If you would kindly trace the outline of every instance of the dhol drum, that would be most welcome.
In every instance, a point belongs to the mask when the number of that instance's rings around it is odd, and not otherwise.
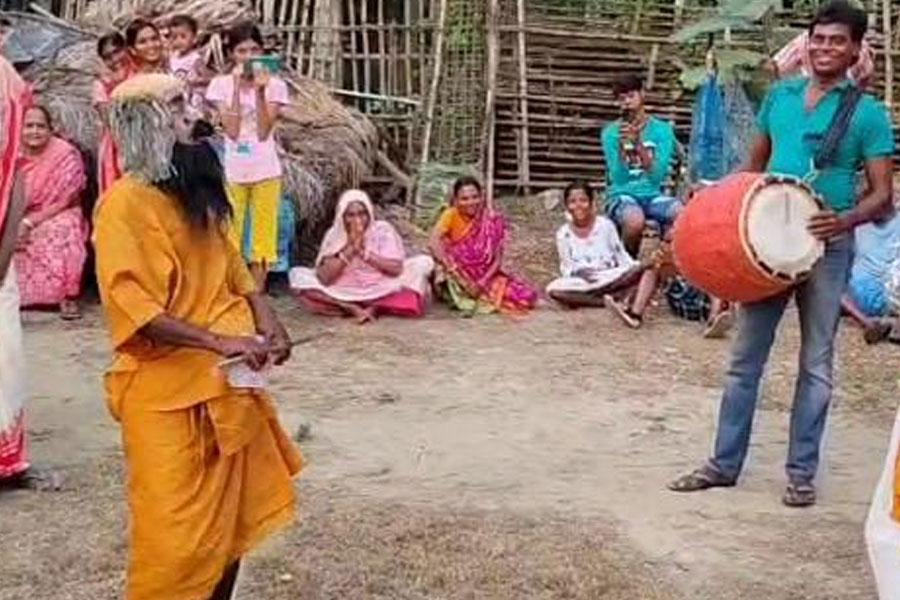
[[[753,173],[738,173],[697,191],[678,217],[674,226],[673,243],[675,262],[682,275],[695,286],[720,299],[748,303],[762,300],[781,293],[805,279],[824,252],[824,244],[807,231],[809,218],[823,208],[822,199],[807,184],[794,177]]]

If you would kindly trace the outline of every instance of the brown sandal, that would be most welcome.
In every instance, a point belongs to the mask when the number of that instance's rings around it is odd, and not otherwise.
[[[727,478],[723,475],[708,465],[702,467],[680,477],[668,484],[668,489],[672,491],[686,493],[705,490],[717,487],[732,487],[736,485],[736,480]]]
[[[813,506],[816,502],[816,489],[812,483],[799,481],[797,482],[790,482],[787,486],[784,494],[782,500],[786,507],[801,508]]]

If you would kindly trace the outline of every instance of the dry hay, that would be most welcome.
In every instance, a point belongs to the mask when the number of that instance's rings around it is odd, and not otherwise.
[[[104,32],[114,28],[122,29],[135,18],[144,18],[159,23],[166,23],[174,16],[180,14],[190,15],[198,21],[201,31],[206,33],[221,31],[241,22],[255,20],[256,16],[252,3],[245,0],[127,0],[118,2],[95,1],[90,4],[79,22],[81,26],[95,31]]]
[[[99,59],[96,55],[96,44],[92,39],[66,47],[57,54],[56,60],[39,63],[29,68],[24,74],[32,83],[39,102],[46,106],[52,114],[58,132],[84,149],[93,151],[97,148],[99,133],[99,122],[91,101],[93,84],[99,75],[101,67]]]
[[[359,186],[363,178],[372,172],[379,135],[373,124],[361,114],[344,106],[333,97],[325,85],[310,78],[294,76],[288,79],[292,94],[290,105],[283,109],[278,135],[285,167],[285,184],[296,204],[298,221],[302,224],[301,245],[314,246],[318,243],[323,223],[329,220],[338,195],[345,189]]]

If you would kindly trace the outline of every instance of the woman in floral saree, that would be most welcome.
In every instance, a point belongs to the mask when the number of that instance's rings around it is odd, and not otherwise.
[[[441,296],[451,306],[466,313],[523,312],[530,310],[536,305],[538,294],[532,286],[504,270],[502,264],[506,230],[505,218],[486,204],[480,183],[473,178],[461,178],[454,184],[451,204],[441,215],[433,230],[430,243],[432,252],[440,268],[436,282]]]
[[[86,183],[86,178],[82,156],[75,146],[54,135],[50,113],[42,106],[32,106],[25,113],[22,140],[22,172],[27,203],[24,217],[19,228],[15,264],[23,307],[46,306],[59,306],[62,319],[69,320],[80,318],[77,300],[80,292],[83,269],[87,255],[88,226],[82,212],[80,197]]]

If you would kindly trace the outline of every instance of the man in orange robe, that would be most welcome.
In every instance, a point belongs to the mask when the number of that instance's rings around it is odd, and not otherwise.
[[[300,469],[301,458],[280,427],[270,397],[261,389],[233,387],[217,366],[224,357],[240,357],[254,371],[288,359],[290,344],[285,330],[256,287],[241,258],[225,234],[230,213],[218,161],[209,145],[184,143],[189,127],[180,82],[166,75],[144,75],[119,86],[110,107],[110,122],[126,174],[101,198],[96,209],[94,238],[101,297],[116,355],[106,378],[109,409],[122,426],[130,517],[130,546],[126,598],[130,600],[224,600],[231,597],[240,558],[270,533],[292,520],[296,506],[292,478]]]

